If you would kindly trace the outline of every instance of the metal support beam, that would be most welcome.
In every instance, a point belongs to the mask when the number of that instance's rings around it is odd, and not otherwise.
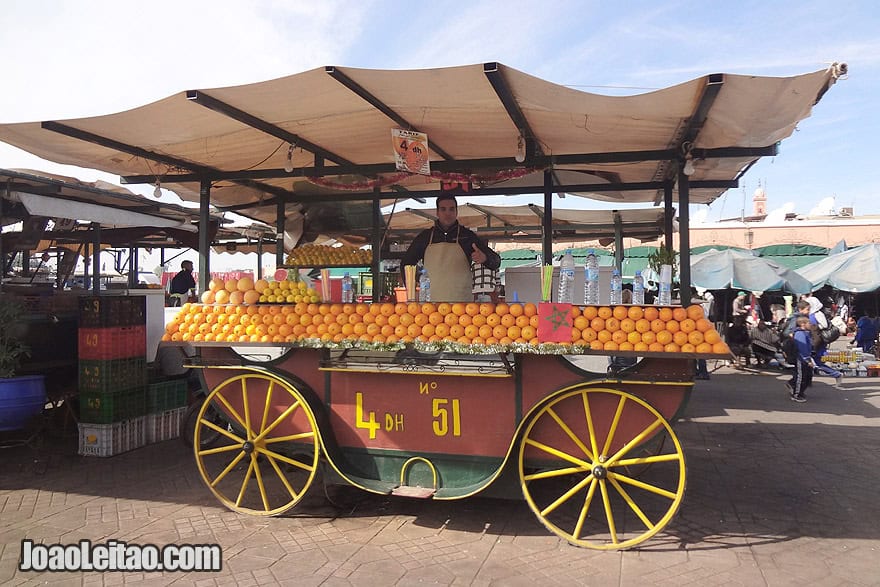
[[[396,112],[375,96],[334,66],[327,66],[324,71],[337,81],[367,102],[404,129],[420,132],[416,127]],[[455,158],[449,154],[438,145],[431,141],[429,136],[429,148],[445,160],[452,160]]]
[[[542,255],[544,264],[552,264],[552,198],[553,190],[552,175],[549,170],[544,170],[544,204],[542,222]]]
[[[504,226],[513,226],[502,217],[487,209],[476,204],[470,203],[466,203],[466,207],[467,206],[476,210],[484,214],[487,218],[487,226],[491,224],[490,220],[493,218],[500,221]]]
[[[613,211],[614,227],[615,259],[615,266],[622,275],[623,249],[623,229],[621,217],[619,211]]]
[[[189,90],[185,93],[187,99],[204,107],[240,122],[245,125],[273,136],[322,158],[328,159],[340,165],[354,165],[354,163],[311,142],[297,135],[230,105],[199,90]]]
[[[421,209],[406,208],[406,211],[421,217],[425,218],[434,222],[437,220],[437,216],[432,214],[428,213]],[[378,203],[379,200],[373,200]]]
[[[276,247],[276,267],[279,267],[285,264],[284,247],[284,239],[286,212],[286,207],[284,202],[278,202],[276,209],[276,233],[275,237]],[[262,235],[259,240],[262,241]]]
[[[91,287],[93,295],[99,295],[100,291],[100,260],[101,228],[99,223],[94,222],[91,224],[92,236],[92,280]]]
[[[696,108],[682,132],[678,145],[681,159],[688,154],[693,155],[693,147],[708,117],[709,112],[724,83],[724,74],[712,74],[705,77],[706,82]],[[679,174],[681,165],[672,165],[668,171],[670,180]]]
[[[679,269],[680,299],[683,306],[690,306],[691,294],[690,288],[691,284],[690,250],[689,231],[689,178],[680,168],[678,176],[678,193],[679,241]]]
[[[211,182],[208,180],[203,180],[200,185],[199,230],[198,270],[199,274],[198,291],[200,295],[208,290],[208,285],[210,278],[210,248],[209,235],[210,229],[209,225],[210,221],[210,217],[209,213]]]
[[[374,303],[380,301],[381,295],[385,288],[384,277],[381,273],[381,254],[383,230],[383,220],[380,203],[380,201],[377,197],[372,204],[372,214],[373,218],[371,239],[373,252],[371,266],[371,270],[373,277],[372,300]]]
[[[504,77],[496,62],[488,62],[483,64],[483,71],[521,137],[526,141],[525,148],[525,163],[530,165],[535,156],[544,156],[544,152],[537,138]]]
[[[673,231],[674,211],[672,199],[673,193],[673,186],[670,182],[664,185],[664,238],[664,247],[668,250],[673,250]]]

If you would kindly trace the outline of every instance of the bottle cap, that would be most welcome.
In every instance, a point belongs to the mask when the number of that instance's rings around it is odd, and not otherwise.
[[[612,276],[620,276],[620,272],[618,269],[614,268],[612,271]]]
[[[641,270],[636,270],[635,272],[635,276],[641,276]]]
[[[344,272],[344,277],[350,277],[350,276],[349,272]]]

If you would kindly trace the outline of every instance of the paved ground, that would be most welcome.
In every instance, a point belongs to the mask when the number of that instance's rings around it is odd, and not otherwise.
[[[664,532],[634,551],[598,552],[572,547],[545,530],[524,503],[477,498],[456,502],[432,502],[373,496],[349,489],[331,493],[332,503],[319,490],[289,517],[265,519],[238,515],[218,505],[202,485],[189,454],[180,441],[168,441],[108,459],[77,457],[74,439],[49,439],[43,449],[0,449],[0,584],[143,585],[472,585],[880,585],[880,511],[877,489],[880,478],[880,378],[850,379],[843,390],[832,389],[829,378],[817,378],[805,404],[790,402],[780,373],[736,371],[724,367],[699,383],[684,420],[675,427],[687,452],[689,480],[683,507]],[[73,543],[85,538],[103,542],[111,538],[136,543],[220,543],[223,547],[223,572],[214,574],[26,573],[17,570],[21,539],[47,543]]]

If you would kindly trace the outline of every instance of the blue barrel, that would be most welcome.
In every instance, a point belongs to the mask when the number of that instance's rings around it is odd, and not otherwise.
[[[0,379],[0,431],[17,430],[27,427],[29,420],[42,412],[46,404],[45,375],[30,375],[4,379]]]

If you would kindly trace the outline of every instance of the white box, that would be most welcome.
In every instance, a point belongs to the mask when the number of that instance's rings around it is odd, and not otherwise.
[[[173,409],[163,412],[145,415],[145,439],[147,444],[159,442],[179,437],[180,433],[180,426],[183,416],[187,409],[186,406]]]
[[[541,268],[532,266],[522,266],[505,268],[504,286],[505,300],[508,304],[514,300],[514,292],[519,302],[526,302],[539,303],[541,299],[540,285],[541,281],[540,274]],[[608,305],[610,301],[610,280],[613,267],[609,266],[599,266],[599,304]],[[584,299],[585,267],[581,265],[575,267],[574,291],[574,305],[584,305]],[[551,301],[555,301],[557,297],[559,269],[557,265],[553,270],[553,280],[551,294]]]
[[[109,424],[100,424],[78,423],[79,443],[78,454],[85,456],[109,457],[145,446],[145,417],[140,417]]]

